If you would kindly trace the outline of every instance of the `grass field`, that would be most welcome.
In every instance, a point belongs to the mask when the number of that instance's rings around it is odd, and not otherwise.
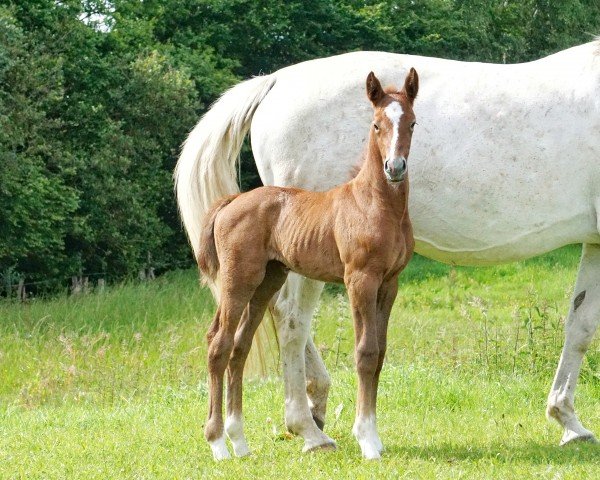
[[[215,464],[201,434],[207,403],[204,335],[214,307],[207,291],[199,288],[195,271],[172,272],[151,283],[125,285],[83,296],[31,301],[24,305],[0,301],[0,478],[358,478],[534,478],[565,479],[600,478],[600,447],[584,444],[558,448],[561,430],[544,418],[545,401],[562,345],[562,329],[578,262],[579,247],[569,247],[526,262],[491,268],[454,268],[416,257],[404,274],[390,324],[388,353],[380,387],[379,429],[387,451],[380,462],[363,462],[351,432],[356,384],[352,364],[352,326],[345,293],[338,287],[327,288],[313,323],[314,336],[333,378],[326,432],[338,442],[338,451],[301,454],[302,440],[285,434],[283,422],[283,385],[276,372],[267,379],[249,378],[245,385],[246,432],[254,456]],[[587,427],[600,433],[600,350],[594,341],[584,364],[577,399],[578,410]]]

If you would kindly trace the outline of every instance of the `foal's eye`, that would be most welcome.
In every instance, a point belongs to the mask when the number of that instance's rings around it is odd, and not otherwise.
[[[373,123],[373,127],[376,132],[380,131],[379,130],[379,126],[375,123]]]

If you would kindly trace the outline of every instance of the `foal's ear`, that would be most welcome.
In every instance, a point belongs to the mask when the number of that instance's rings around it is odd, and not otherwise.
[[[411,68],[405,79],[404,90],[411,105],[413,104],[415,99],[417,96],[419,88],[419,78],[417,73],[415,69]]]
[[[374,104],[378,103],[384,96],[384,92],[381,84],[373,72],[370,72],[367,77],[366,83],[366,87],[367,95],[370,101]]]

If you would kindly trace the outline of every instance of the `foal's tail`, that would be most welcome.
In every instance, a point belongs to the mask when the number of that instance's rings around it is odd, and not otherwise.
[[[200,233],[200,238],[196,254],[196,258],[198,266],[203,275],[203,282],[209,284],[216,285],[220,264],[216,249],[214,234],[214,226],[216,218],[219,212],[236,198],[240,194],[233,194],[221,199],[214,204],[205,215]]]
[[[256,109],[275,83],[275,75],[269,75],[254,78],[240,83],[224,93],[220,98],[200,120],[191,132],[184,144],[174,173],[175,187],[178,205],[183,223],[196,258],[199,254],[203,220],[210,207],[221,197],[239,192],[236,180],[236,166],[243,141],[250,127],[252,118]]]
[[[218,272],[219,266],[213,238],[214,215],[205,220],[211,206],[220,198],[240,192],[236,180],[236,166],[243,141],[249,130],[253,116],[257,108],[277,81],[274,74],[251,79],[240,83],[224,93],[220,98],[200,120],[189,135],[183,146],[174,174],[176,196],[181,217],[196,259],[201,255],[207,270],[204,278],[218,302]],[[255,366],[255,370],[265,375],[270,357],[276,356],[268,353],[276,350],[272,340],[274,335],[266,330],[266,322],[262,322],[258,332],[255,336],[256,347],[248,363]],[[219,207],[215,205],[214,216]]]

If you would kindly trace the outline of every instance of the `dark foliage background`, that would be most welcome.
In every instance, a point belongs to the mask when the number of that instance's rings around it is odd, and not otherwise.
[[[483,0],[287,1],[275,0],[0,0],[0,274],[5,284],[21,277],[30,282],[43,281],[40,288],[52,291],[77,272],[96,273],[113,280],[133,276],[150,262],[158,270],[191,265],[191,257],[178,219],[172,189],[171,177],[181,142],[203,112],[222,91],[243,78],[316,57],[362,49],[394,51],[458,59],[497,62],[524,62],[589,40],[600,31],[600,3],[596,0],[557,2],[546,0],[501,1]],[[260,183],[247,148],[242,160],[242,186],[247,189]]]

